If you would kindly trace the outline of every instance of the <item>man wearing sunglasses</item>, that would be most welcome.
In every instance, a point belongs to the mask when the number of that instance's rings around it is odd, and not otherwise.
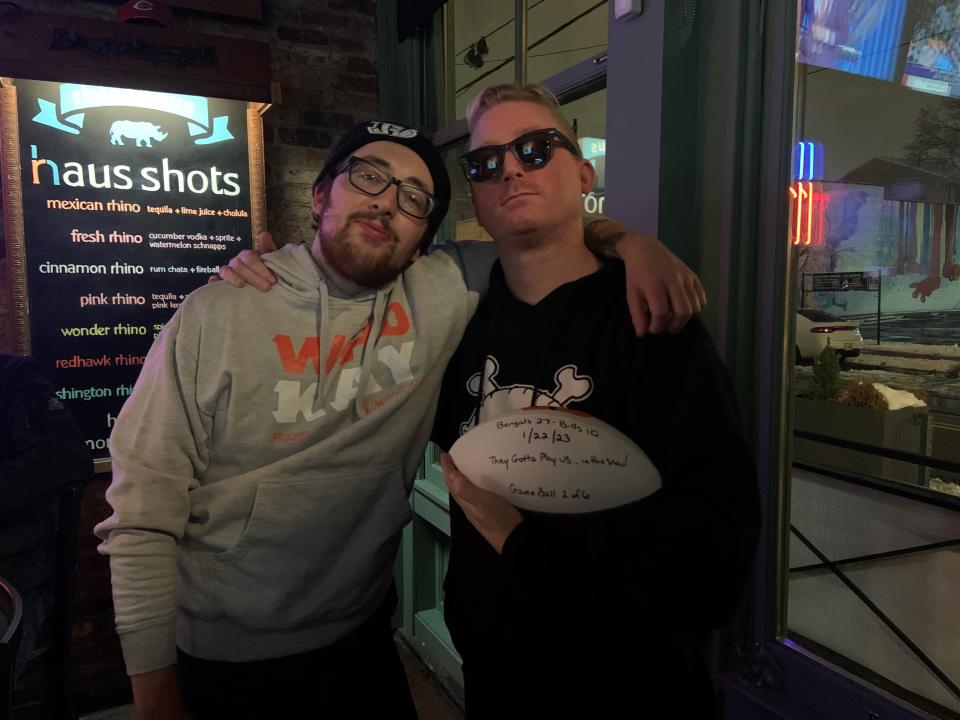
[[[473,426],[526,406],[564,407],[603,419],[632,439],[656,466],[663,486],[647,497],[602,512],[562,515],[518,511],[508,500],[475,486],[444,453],[441,459],[451,499],[451,538],[444,604],[446,622],[463,662],[467,719],[472,720],[571,717],[717,718],[718,713],[706,657],[710,631],[729,621],[739,603],[753,558],[759,517],[754,465],[740,425],[730,380],[700,320],[694,317],[679,334],[636,337],[629,318],[622,263],[595,256],[584,248],[580,195],[593,187],[594,169],[583,157],[552,95],[540,87],[503,85],[486,89],[467,109],[472,149],[461,157],[461,167],[470,184],[477,217],[496,242],[500,257],[491,274],[490,286],[446,370],[432,438],[445,450]]]
[[[443,370],[486,287],[494,252],[491,242],[459,243],[421,257],[450,205],[450,181],[440,155],[418,130],[372,121],[352,127],[333,148],[314,186],[313,205],[319,227],[313,244],[288,245],[262,259],[274,282],[269,294],[217,283],[195,291],[185,300],[152,347],[132,395],[118,417],[111,440],[114,474],[108,497],[115,514],[95,529],[110,557],[117,624],[138,710],[143,717],[232,717],[294,717],[306,707],[321,717],[415,717],[415,712],[389,624],[397,600],[391,573],[403,526],[411,519],[408,497],[428,439]],[[639,266],[668,267],[685,281],[694,277],[652,240],[639,240]],[[699,304],[697,284],[688,303]]]

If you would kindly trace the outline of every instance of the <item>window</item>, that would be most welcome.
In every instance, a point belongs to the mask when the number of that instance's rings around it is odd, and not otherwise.
[[[451,181],[451,200],[450,209],[444,224],[443,239],[464,240],[473,240],[477,239],[492,240],[477,220],[469,185],[459,165],[459,157],[469,148],[469,138],[464,138],[445,147],[444,154]]]
[[[540,82],[581,61],[606,52],[607,48],[608,10],[606,0],[528,0],[528,78],[530,82]]]
[[[960,578],[960,466],[960,290],[960,142],[960,0],[881,0],[854,2],[799,0],[797,30],[797,105],[788,239],[794,253],[796,299],[793,474],[791,483],[788,636],[809,649],[932,713],[960,712],[960,626],[956,619]]]
[[[577,135],[583,157],[592,163],[596,176],[592,190],[584,198],[584,211],[591,214],[604,214],[606,137],[606,120],[607,98],[605,76],[597,82],[589,84],[579,92],[561,97],[563,114]]]
[[[440,24],[444,39],[444,85],[440,100],[442,124],[450,124],[464,118],[469,101],[488,85],[515,81],[516,74],[516,6],[514,0],[492,0],[486,4],[463,0],[450,0],[443,7]],[[542,82],[585,60],[606,54],[608,11],[606,0],[527,0],[528,82]]]
[[[446,60],[448,72],[445,103],[447,123],[464,118],[468,102],[485,87],[497,83],[513,82],[515,75],[515,43],[514,0],[492,0],[482,3],[465,0],[452,0],[443,7],[446,14],[446,30],[449,49]]]

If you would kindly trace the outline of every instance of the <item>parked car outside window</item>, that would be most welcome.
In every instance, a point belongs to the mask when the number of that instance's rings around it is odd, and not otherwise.
[[[820,310],[809,308],[802,308],[797,311],[796,326],[796,358],[798,364],[805,361],[813,361],[828,344],[835,350],[841,360],[860,355],[863,342],[858,323],[842,319]]]

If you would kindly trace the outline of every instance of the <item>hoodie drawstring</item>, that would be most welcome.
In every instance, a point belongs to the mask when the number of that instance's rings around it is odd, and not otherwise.
[[[363,356],[361,362],[360,382],[355,399],[355,411],[358,417],[362,417],[366,414],[364,410],[363,402],[370,380],[372,368],[376,353],[376,345],[382,333],[384,319],[389,297],[392,290],[392,288],[378,291],[374,303],[369,334],[366,341],[363,345]]]
[[[322,403],[325,396],[327,373],[327,362],[325,348],[332,348],[331,332],[329,314],[329,292],[325,278],[318,274],[319,296],[320,311],[317,320],[318,326],[317,330],[318,344],[318,374],[314,402],[314,409],[317,410],[317,404]]]

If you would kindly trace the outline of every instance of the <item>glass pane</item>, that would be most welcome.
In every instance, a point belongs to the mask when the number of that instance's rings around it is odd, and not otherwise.
[[[447,64],[454,69],[446,80],[445,94],[448,98],[441,114],[446,125],[464,117],[467,105],[482,89],[492,84],[513,82],[515,78],[515,2],[511,0],[492,0],[488,3],[478,3],[465,0],[452,0],[443,7],[446,14]],[[528,82],[540,82],[586,59],[605,52],[607,48],[607,23],[608,13],[606,0],[528,0]]]
[[[459,156],[468,149],[469,141],[467,137],[460,141],[444,148],[444,156],[451,181],[451,198],[450,209],[441,230],[443,240],[493,240],[477,221],[469,185],[459,165]]]
[[[528,81],[533,83],[540,82],[586,59],[605,52],[607,48],[608,11],[606,0],[528,0]]]
[[[447,30],[451,45],[447,61],[452,64],[453,72],[448,81],[447,91],[453,102],[448,106],[447,123],[464,118],[467,105],[483,88],[493,84],[514,82],[515,76],[514,53],[515,43],[515,0],[489,0],[483,3],[467,0],[452,0],[444,5],[447,16]]]
[[[960,222],[960,0],[798,0],[797,101],[788,244],[793,248],[796,292],[794,438],[788,628],[799,641],[913,702],[960,712],[960,625],[956,620],[960,567],[960,551],[942,542],[960,537],[960,513],[932,503],[941,494],[960,495]]]
[[[596,173],[595,181],[591,192],[584,196],[584,211],[593,214],[604,214],[606,139],[605,135],[607,99],[605,76],[599,83],[599,88],[585,95],[578,93],[575,99],[561,98],[563,114],[576,133],[583,156],[591,162]]]

